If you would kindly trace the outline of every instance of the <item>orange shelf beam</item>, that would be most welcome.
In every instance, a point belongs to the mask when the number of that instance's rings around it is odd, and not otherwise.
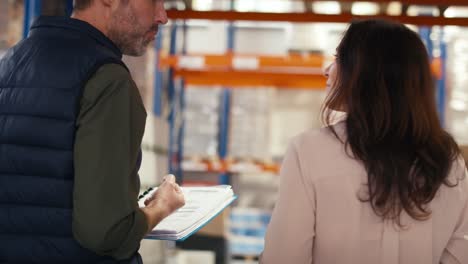
[[[206,55],[189,54],[184,57],[199,57],[204,59],[204,67],[208,68],[213,67],[218,67],[229,68],[233,67],[233,61],[235,58],[242,59],[254,59],[258,61],[258,69],[273,67],[292,67],[315,68],[319,68],[323,67],[325,59],[322,55],[305,55],[293,54],[286,56],[266,56],[244,55],[234,55],[230,54],[220,55],[216,55],[204,54]],[[160,63],[160,67],[172,67],[176,68],[180,67],[179,63],[182,58],[179,56],[169,56],[165,57],[162,57]]]
[[[324,58],[319,55],[306,56],[294,55],[285,57],[249,56],[249,57],[258,59],[258,67],[253,69],[245,69],[233,68],[232,59],[234,56],[229,54],[225,55],[189,55],[189,57],[194,57],[198,56],[205,59],[203,65],[198,65],[198,68],[184,68],[183,65],[179,65],[180,56],[172,56],[161,58],[159,68],[171,68],[175,69],[175,78],[185,78],[186,84],[193,85],[201,85],[205,86],[218,85],[240,87],[271,86],[280,88],[305,89],[323,89],[326,85],[326,80],[321,70],[324,65]],[[435,58],[431,64],[431,69],[434,76],[440,78],[441,72],[441,64],[439,58]]]
[[[184,160],[182,166],[185,171],[198,172],[221,173],[241,173],[264,172],[268,172],[278,174],[280,169],[280,165],[275,163],[268,163],[255,161],[247,162],[242,162],[240,163],[231,161],[223,160],[216,161],[206,160],[192,161],[188,160]],[[189,164],[184,163],[188,162]]]
[[[398,21],[407,24],[431,26],[438,25],[449,25],[468,26],[468,18],[451,18],[441,17],[419,16],[391,16],[387,15],[365,16],[360,16],[349,14],[330,15],[309,13],[277,13],[255,12],[218,11],[204,11],[182,10],[168,10],[167,12],[169,19],[201,19],[214,20],[237,21],[262,21],[293,22],[308,23],[315,22],[338,23],[348,23],[354,19],[373,19],[378,18]]]
[[[229,86],[235,88],[248,88],[268,86],[286,89],[310,89],[323,90],[326,86],[326,79],[323,75],[315,73],[300,73],[253,71],[220,70],[194,70],[176,69],[174,76],[184,78],[186,84],[193,85],[218,85]]]

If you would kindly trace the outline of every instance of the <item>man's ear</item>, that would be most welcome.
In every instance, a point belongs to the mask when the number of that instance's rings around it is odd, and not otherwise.
[[[103,5],[107,7],[111,7],[116,1],[112,0],[99,0]]]
[[[101,5],[112,12],[116,10],[118,7],[120,3],[120,0],[97,0],[100,1]]]

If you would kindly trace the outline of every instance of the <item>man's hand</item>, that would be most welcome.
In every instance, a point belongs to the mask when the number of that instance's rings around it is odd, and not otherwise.
[[[145,214],[147,218],[150,231],[161,221],[169,215],[181,207],[185,204],[184,196],[179,186],[175,181],[175,177],[172,175],[168,175],[164,177],[163,182],[151,198],[145,201],[146,207],[141,209]]]
[[[175,177],[172,175],[168,175],[164,177],[163,182],[158,188],[151,198],[145,201],[145,205],[148,207],[153,207],[157,208],[164,213],[163,216],[165,218],[176,210],[183,206],[185,202],[184,196],[179,186],[175,181]]]

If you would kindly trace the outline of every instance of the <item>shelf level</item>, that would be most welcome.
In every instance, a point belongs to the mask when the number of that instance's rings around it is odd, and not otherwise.
[[[331,59],[319,54],[290,54],[286,56],[269,56],[257,55],[235,54],[228,53],[220,55],[206,54],[195,54],[162,56],[158,66],[161,69],[173,68],[175,78],[184,78],[187,84],[191,85],[214,86],[218,85],[236,88],[249,87],[247,88],[267,86],[270,87],[298,89],[312,89],[323,90],[327,84],[322,70]],[[434,58],[431,64],[431,69],[434,76],[440,78],[441,74],[442,66],[440,58]]]
[[[161,68],[169,67],[180,68],[189,67],[208,68],[212,67],[227,68],[233,68],[250,67],[250,69],[286,68],[296,67],[303,68],[322,68],[326,59],[323,55],[309,54],[292,54],[285,56],[267,56],[259,55],[237,54],[224,54],[220,55],[208,54],[189,54],[187,55],[180,55],[166,56],[161,58],[160,65]]]
[[[442,17],[420,16],[411,16],[403,15],[397,16],[379,15],[370,16],[366,15],[339,14],[335,15],[306,13],[278,13],[256,12],[219,11],[204,11],[182,10],[168,10],[167,12],[169,19],[202,19],[211,20],[234,21],[253,21],[284,22],[307,23],[315,23],[319,22],[330,23],[348,23],[356,19],[375,19],[377,18],[398,21],[402,23],[424,26],[445,25],[468,26],[468,18],[454,18]]]
[[[236,88],[252,88],[256,87],[260,88],[269,87],[273,87],[281,89],[301,89],[324,90],[326,86],[326,79],[322,74],[314,73],[298,73],[292,72],[288,73],[284,72],[271,72],[226,70],[197,70],[177,69],[175,72],[175,77],[184,78],[187,85],[226,86]]]
[[[275,163],[255,162],[242,162],[218,161],[209,161],[205,160],[199,161],[184,160],[182,164],[183,171],[194,172],[221,173],[263,173],[267,172],[275,174],[278,174],[279,172],[280,165]]]

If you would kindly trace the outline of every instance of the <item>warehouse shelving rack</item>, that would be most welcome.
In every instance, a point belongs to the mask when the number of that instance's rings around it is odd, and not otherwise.
[[[231,88],[224,88],[220,111],[219,160],[215,161],[205,160],[201,162],[204,166],[200,166],[199,172],[219,174],[218,184],[229,183],[231,175],[244,172],[233,169],[237,165],[227,158],[228,154],[230,93],[230,89],[241,89],[245,87],[261,86],[280,87],[284,89],[316,89],[320,87],[325,87],[325,79],[319,70],[327,59],[321,55],[311,54],[289,54],[285,56],[266,56],[251,54],[236,54],[234,48],[235,26],[229,22],[228,35],[228,49],[226,53],[221,55],[205,54],[178,54],[171,52],[167,57],[160,57],[158,68],[168,70],[170,74],[170,78],[184,80],[185,85],[203,86],[218,85]],[[438,109],[442,123],[444,122],[445,102],[445,70],[446,48],[441,36],[435,41],[430,35],[434,33],[443,34],[443,30],[432,28],[438,25],[451,25],[468,26],[468,18],[452,18],[425,16],[418,16],[414,17],[405,15],[395,16],[380,15],[376,16],[355,16],[348,13],[337,15],[325,15],[309,13],[290,13],[286,14],[253,12],[215,11],[169,10],[168,15],[172,22],[173,28],[189,19],[202,19],[220,21],[264,21],[287,22],[334,22],[349,23],[352,19],[385,18],[419,26],[419,32],[427,47],[432,60],[432,69],[437,82],[436,92]],[[179,144],[178,149],[171,149],[177,153],[177,158],[173,165],[178,166],[179,178],[183,182],[184,171],[182,167],[183,157],[183,146]],[[254,164],[257,172],[265,171],[278,173],[279,169],[278,164],[267,164],[262,162]],[[430,0],[416,0],[414,1],[400,1],[407,4],[440,4]],[[468,5],[467,1],[453,1],[453,5]],[[440,56],[433,56],[434,46],[438,46]],[[186,61],[195,62],[196,66],[186,65]],[[183,135],[183,130],[178,136]]]
[[[468,18],[452,18],[428,16],[409,16],[405,15],[395,16],[382,15],[372,16],[358,16],[347,13],[335,15],[314,14],[310,12],[302,13],[277,13],[218,11],[169,10],[168,15],[171,21],[169,35],[170,41],[169,56],[162,56],[163,36],[162,31],[155,40],[156,62],[157,66],[155,71],[153,112],[157,116],[162,116],[162,107],[163,93],[166,91],[170,106],[168,118],[170,132],[169,153],[169,171],[179,176],[179,181],[183,182],[183,145],[184,125],[180,115],[184,108],[185,97],[184,92],[186,85],[220,85],[231,88],[223,90],[221,104],[219,146],[218,154],[220,159],[221,169],[212,169],[220,166],[205,161],[207,170],[213,172],[217,170],[221,173],[220,183],[228,183],[226,175],[230,173],[233,162],[226,159],[228,155],[230,89],[235,88],[262,86],[278,87],[296,89],[324,87],[325,81],[319,70],[327,59],[320,55],[290,54],[286,56],[264,56],[244,54],[235,54],[234,49],[234,40],[236,29],[233,23],[229,23],[227,30],[228,45],[226,53],[222,55],[204,54],[185,54],[185,37],[182,40],[182,51],[179,55],[176,50],[177,38],[177,31],[181,28],[185,36],[187,31],[186,19],[201,19],[231,21],[265,21],[288,22],[341,22],[346,23],[354,19],[376,18],[374,17],[387,18],[421,26],[420,33],[428,48],[429,54],[433,54],[433,41],[430,36],[433,32],[432,25],[451,25],[468,26]],[[441,55],[433,58],[433,68],[438,81],[437,89],[438,107],[442,122],[444,118],[445,100],[445,62],[446,52],[445,43],[441,42],[437,45]],[[24,0],[24,26],[23,37],[27,36],[30,24],[41,14],[42,0]],[[401,4],[433,5],[444,11],[448,5],[443,6],[438,0],[401,0]],[[182,61],[202,61],[200,68],[185,68]],[[277,164],[256,164],[258,168],[277,172]],[[452,0],[449,5],[458,6],[468,6],[468,2],[464,0]],[[73,0],[66,0],[66,13],[71,14]],[[167,73],[167,86],[163,81],[163,77]],[[374,2],[389,2],[385,0],[379,0]],[[349,0],[340,2],[354,2]],[[313,2],[308,0],[304,2]]]
[[[184,80],[184,84],[201,85],[220,85],[238,89],[243,87],[264,86],[298,89],[324,87],[325,81],[319,70],[327,59],[320,55],[310,55],[292,54],[282,57],[236,54],[231,46],[224,55],[202,54],[176,54],[172,48],[169,56],[160,58],[158,68],[169,70],[169,79]],[[443,25],[449,25],[468,26],[468,18],[458,18],[426,15],[416,16],[401,15],[393,16],[380,14],[373,16],[354,15],[346,12],[338,15],[318,14],[309,12],[303,13],[278,13],[218,11],[169,10],[168,15],[171,21],[172,29],[177,28],[177,24],[184,23],[189,19],[200,19],[216,21],[260,21],[283,22],[334,22],[347,23],[354,19],[384,18],[420,26],[420,34],[427,45],[429,53],[433,60],[433,70],[437,79],[437,90],[438,108],[442,122],[444,122],[445,96],[445,44],[441,41],[438,45],[441,56],[433,57],[433,41],[430,36],[433,32],[432,26]],[[223,173],[218,182],[226,183],[226,172],[230,171],[231,162],[225,159],[227,155],[227,147],[229,116],[229,100],[225,98],[222,102],[219,142],[220,146],[219,151],[220,164],[206,164],[206,172],[213,172],[217,170]],[[182,182],[183,176],[182,162],[183,158],[183,146],[179,145],[169,151],[173,151],[172,168],[177,167]],[[449,6],[434,0],[401,0],[402,4],[432,5],[437,6],[442,12]],[[228,44],[232,46],[235,33],[235,26],[230,22],[228,33]],[[468,6],[468,2],[463,0],[449,1],[452,6]],[[186,66],[187,61],[195,62],[197,67]],[[276,167],[272,164],[264,164],[259,167]],[[171,34],[171,43],[175,42],[175,34]],[[374,1],[375,2],[390,2],[384,0]],[[355,2],[346,0],[340,2]],[[183,135],[179,130],[178,136]],[[225,97],[229,97],[227,90]],[[169,90],[175,88],[169,86]]]

